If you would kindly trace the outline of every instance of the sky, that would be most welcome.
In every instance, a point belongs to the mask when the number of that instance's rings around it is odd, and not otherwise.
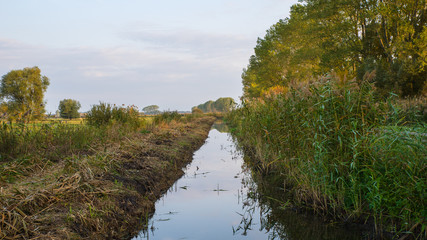
[[[290,8],[298,0],[157,0],[0,0],[0,77],[13,70],[36,66],[51,80],[45,95],[47,113],[54,113],[58,108],[59,101],[66,99],[75,99],[82,104],[81,112],[88,111],[92,105],[102,102],[121,105],[135,105],[140,109],[149,105],[158,105],[162,111],[172,110],[190,111],[193,106],[222,97],[233,97],[237,102],[242,94],[241,74],[253,52],[258,37],[264,37],[266,30],[280,19],[288,18]]]

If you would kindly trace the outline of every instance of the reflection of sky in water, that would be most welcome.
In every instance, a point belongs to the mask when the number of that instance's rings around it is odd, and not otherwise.
[[[265,233],[257,231],[250,231],[246,237],[239,234],[233,235],[233,228],[239,224],[243,217],[237,213],[242,213],[241,191],[242,187],[242,157],[231,153],[236,151],[234,145],[229,138],[228,134],[212,130],[205,145],[195,153],[193,162],[188,167],[185,176],[178,181],[156,205],[156,212],[149,224],[150,229],[152,225],[154,230],[147,233],[141,233],[138,239],[159,239],[163,240],[170,239],[266,239]],[[254,220],[259,221],[259,217],[255,216]]]
[[[193,162],[187,167],[186,174],[171,187],[166,195],[156,203],[156,213],[150,221],[147,232],[142,232],[134,239],[154,239],[158,240],[181,239],[248,239],[287,239],[291,240],[302,239],[330,240],[343,239],[361,239],[360,231],[349,231],[349,229],[331,227],[312,216],[305,216],[289,210],[269,211],[264,204],[262,217],[263,227],[261,225],[259,203],[247,197],[248,188],[256,189],[256,187],[247,172],[242,172],[243,157],[236,152],[235,146],[227,134],[212,129],[206,143],[195,153]],[[245,227],[250,227],[246,232]]]

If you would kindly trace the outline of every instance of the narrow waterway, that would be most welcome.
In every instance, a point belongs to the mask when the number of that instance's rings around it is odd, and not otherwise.
[[[252,181],[250,170],[245,167],[242,154],[238,151],[230,136],[226,132],[222,132],[221,125],[217,125],[217,130],[212,128],[206,143],[195,153],[193,162],[185,169],[185,175],[174,184],[169,190],[156,204],[156,211],[153,217],[149,220],[148,228],[133,239],[156,239],[160,240],[179,239],[290,239],[361,239],[361,234],[357,232],[326,225],[314,217],[296,213],[290,210],[272,209],[256,200],[256,184]],[[275,196],[266,196],[272,198]]]

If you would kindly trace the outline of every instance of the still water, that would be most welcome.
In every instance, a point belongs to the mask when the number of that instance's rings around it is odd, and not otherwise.
[[[360,233],[329,226],[314,218],[288,210],[274,209],[262,204],[253,197],[256,193],[256,185],[251,178],[251,171],[244,166],[242,153],[237,150],[230,136],[221,130],[212,129],[206,142],[194,155],[194,161],[185,169],[185,175],[174,184],[169,190],[156,204],[156,211],[153,217],[149,220],[148,228],[133,239],[155,239],[159,240],[180,239],[204,240],[209,239],[314,239],[361,239]]]

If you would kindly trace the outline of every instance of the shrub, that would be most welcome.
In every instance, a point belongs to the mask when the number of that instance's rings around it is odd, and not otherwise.
[[[102,102],[98,105],[94,105],[89,112],[87,112],[85,120],[89,125],[96,126],[101,126],[109,124],[112,122],[112,106],[111,104],[103,103]]]
[[[111,104],[103,103],[102,102],[98,105],[92,106],[91,110],[87,113],[85,121],[90,125],[99,127],[113,124],[117,123],[128,126],[135,129],[142,126],[143,122],[139,117],[139,112],[135,106],[122,107],[112,106]]]

